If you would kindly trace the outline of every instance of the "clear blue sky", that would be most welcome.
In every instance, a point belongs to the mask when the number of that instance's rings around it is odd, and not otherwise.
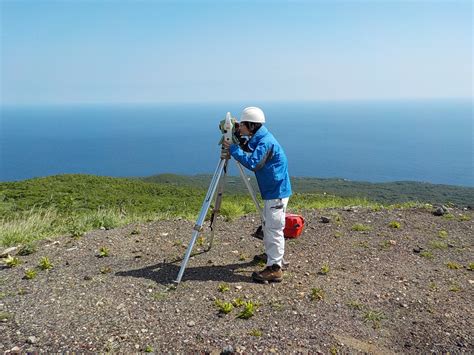
[[[473,54],[472,29],[473,8],[470,0],[448,1],[208,1],[88,1],[1,0],[1,104],[75,103],[202,102],[211,101],[389,99],[412,98],[443,98],[472,97]]]

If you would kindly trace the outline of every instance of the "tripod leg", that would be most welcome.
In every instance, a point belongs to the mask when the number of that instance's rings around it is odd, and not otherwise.
[[[240,173],[241,176],[247,188],[256,207],[257,211],[260,215],[262,226],[264,223],[264,217],[262,209],[259,204],[254,190],[251,185],[249,181],[249,179],[246,175],[241,164],[240,163],[236,161],[236,163],[239,169]]]
[[[173,282],[179,284],[183,275],[188,261],[194,245],[197,238],[199,234],[202,230],[202,226],[211,202],[216,190],[219,181],[227,161],[226,159],[221,159],[215,171],[208,190],[204,201],[198,218],[195,224],[191,240],[189,244],[184,258],[181,263],[180,270],[178,274],[177,279]]]
[[[215,231],[215,223],[216,223],[222,201],[225,183],[225,178],[227,173],[227,169],[228,161],[225,162],[223,173],[219,182],[215,204],[212,215],[211,220],[210,227],[211,225],[211,231],[209,239],[209,243],[206,251],[208,251],[212,248]]]

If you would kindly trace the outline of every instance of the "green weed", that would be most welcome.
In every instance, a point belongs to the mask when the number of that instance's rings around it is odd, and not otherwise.
[[[357,223],[351,227],[351,230],[356,231],[370,231],[372,229],[371,227],[360,223]]]
[[[243,299],[239,297],[240,298],[237,298],[233,300],[232,301],[233,306],[236,307],[241,307],[245,305],[245,301],[243,301]]]
[[[444,218],[448,220],[454,219],[456,217],[451,213],[446,213],[448,214],[444,214],[443,217]]]
[[[168,297],[168,293],[164,291],[159,291],[161,292],[155,292],[152,294],[152,298],[156,301],[160,301],[166,299]]]
[[[262,332],[260,329],[252,329],[249,333],[249,335],[257,337],[261,337],[263,333]]]
[[[471,217],[470,216],[461,214],[461,216],[460,214],[458,218],[459,220],[460,221],[470,221],[471,219]]]
[[[68,231],[72,238],[79,238],[83,236],[87,231],[87,227],[85,225],[77,223],[74,224],[70,226]]]
[[[252,302],[253,301],[248,301],[244,303],[243,309],[237,316],[237,318],[244,319],[248,319],[252,317],[255,313],[256,309],[258,306],[257,304]]]
[[[321,268],[319,274],[323,275],[327,275],[329,273],[330,269],[329,264],[325,263]]]
[[[36,270],[32,269],[26,269],[24,275],[24,279],[30,280],[35,278],[37,275],[37,274]]]
[[[401,227],[401,223],[397,221],[392,221],[387,225],[391,228],[396,229],[400,229]]]
[[[205,238],[203,236],[199,236],[196,241],[196,246],[200,247],[204,246],[205,242]]]
[[[50,262],[49,258],[45,256],[41,258],[39,264],[39,268],[43,270],[48,270],[53,268],[53,264]]]
[[[435,258],[434,257],[434,255],[429,251],[421,251],[419,255],[424,258],[431,259]]]
[[[360,241],[362,242],[358,242],[353,245],[355,246],[366,249],[369,248],[369,245],[367,241]]]
[[[226,314],[230,313],[234,308],[234,306],[229,302],[225,302],[221,300],[216,300],[214,304],[218,307],[219,313]]]
[[[447,243],[446,243],[442,241],[434,240],[430,242],[430,247],[434,249],[446,249],[448,248]]]
[[[454,262],[448,262],[446,265],[449,269],[456,270],[461,268],[461,265],[458,264]]]
[[[135,228],[131,231],[131,235],[140,235],[141,233],[140,229],[136,228]]]
[[[474,271],[474,263],[469,263],[467,267],[468,270],[473,271]]]
[[[451,284],[449,288],[449,291],[453,292],[457,292],[461,291],[461,287],[457,284]]]
[[[8,255],[7,258],[5,258],[4,262],[7,267],[12,268],[17,266],[21,264],[22,263],[20,259],[18,257],[14,257],[10,255]]]
[[[218,287],[219,292],[221,292],[221,293],[229,291],[230,289],[229,285],[225,283],[221,284]]]
[[[369,310],[364,314],[363,319],[364,317],[364,322],[372,322],[373,327],[374,329],[379,328],[380,324],[380,323],[385,317],[383,313],[379,311]]]
[[[321,288],[312,288],[311,290],[311,294],[310,296],[311,300],[315,301],[319,301],[324,299],[325,297],[325,293],[323,289]]]
[[[440,230],[438,233],[438,237],[443,238],[443,239],[448,237],[448,232],[444,230]]]
[[[98,257],[101,258],[110,256],[109,255],[109,249],[106,247],[104,246],[100,248],[98,253]]]
[[[355,300],[352,300],[347,303],[347,306],[353,309],[360,310],[362,310],[363,306],[363,304]]]
[[[144,350],[146,353],[152,353],[153,351],[153,347],[149,345],[147,345]]]
[[[10,320],[10,319],[14,317],[13,316],[12,314],[4,311],[0,311],[0,321],[5,321],[3,322]]]

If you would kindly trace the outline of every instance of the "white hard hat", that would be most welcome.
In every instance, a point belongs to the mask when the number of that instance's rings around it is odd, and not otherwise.
[[[260,108],[256,107],[248,107],[243,110],[240,121],[244,122],[265,123],[265,116],[263,112]]]

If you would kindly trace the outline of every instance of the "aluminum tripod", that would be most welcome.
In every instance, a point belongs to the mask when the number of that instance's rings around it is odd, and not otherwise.
[[[195,225],[193,228],[193,234],[184,257],[181,263],[180,269],[177,278],[174,282],[178,285],[180,283],[193,248],[198,236],[203,230],[203,223],[215,194],[218,190],[213,211],[211,218],[211,225],[212,227],[216,219],[219,211],[222,200],[226,174],[227,174],[227,167],[230,156],[228,149],[222,148],[221,151],[221,158],[215,171]],[[259,204],[254,191],[240,163],[236,161],[241,176],[245,184],[260,215],[263,226],[264,219],[262,210]],[[214,228],[211,227],[211,235],[209,241],[209,245],[207,251],[211,250],[214,234]]]

